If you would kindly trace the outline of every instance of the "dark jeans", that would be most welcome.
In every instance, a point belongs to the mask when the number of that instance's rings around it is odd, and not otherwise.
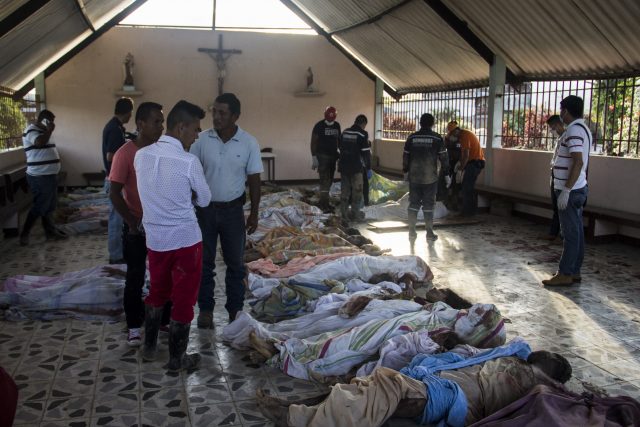
[[[52,213],[56,209],[57,193],[57,175],[50,175],[34,176],[27,174],[27,179],[33,198],[33,205],[30,211],[39,216],[45,216]]]
[[[243,309],[245,290],[243,280],[245,276],[244,251],[246,237],[245,232],[245,223],[243,207],[240,203],[234,206],[221,208],[214,207],[212,202],[208,207],[197,209],[197,215],[203,238],[203,253],[202,276],[198,299],[198,305],[201,311],[212,311],[215,304],[214,292],[215,284],[215,260],[218,236],[220,240],[223,257],[226,267],[225,283],[227,300],[225,307],[230,313]]]
[[[438,186],[438,181],[431,184],[418,184],[410,183],[409,188],[409,205],[408,209],[417,212],[422,208],[425,222],[433,221],[434,208]]]
[[[548,234],[551,236],[558,236],[560,233],[560,224],[557,203],[557,196],[554,188],[553,187],[553,180],[550,188],[552,203],[553,215]]]
[[[461,190],[463,202],[462,211],[462,215],[470,216],[475,214],[477,210],[477,195],[475,191],[475,184],[478,176],[484,166],[484,165],[477,161],[471,161],[466,164],[463,176]]]
[[[129,226],[125,222],[122,229],[122,237],[123,253],[127,266],[123,303],[128,328],[140,328],[143,323],[145,315],[145,310],[144,303],[142,299],[142,292],[145,282],[147,251],[145,235],[140,233],[135,235],[129,234]],[[165,325],[170,322],[171,302],[168,302],[163,311],[162,324]]]
[[[570,192],[569,200],[566,209],[558,211],[561,230],[563,237],[563,252],[560,260],[559,269],[560,273],[566,275],[579,275],[583,261],[584,255],[584,239],[583,216],[583,210],[588,194],[588,185]],[[561,190],[555,190],[556,197],[560,194]]]
[[[330,188],[333,182],[336,168],[336,164],[337,158],[334,156],[319,154],[317,155],[319,164],[318,169],[320,184],[320,204],[328,204]]]

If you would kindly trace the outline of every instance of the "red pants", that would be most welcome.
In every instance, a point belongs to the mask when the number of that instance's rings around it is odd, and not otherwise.
[[[154,307],[162,307],[168,300],[172,301],[171,319],[183,323],[191,323],[194,316],[193,308],[196,302],[200,285],[202,265],[202,241],[192,246],[169,251],[159,252],[148,249],[148,258],[151,284],[149,296],[145,299],[145,303]]]
[[[9,374],[0,366],[0,427],[12,427],[18,401],[18,390],[16,384]]]

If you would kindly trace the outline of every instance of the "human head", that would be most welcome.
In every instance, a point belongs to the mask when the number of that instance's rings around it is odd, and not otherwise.
[[[41,110],[37,117],[37,122],[42,122],[42,120],[46,119],[52,122],[55,120],[55,115],[49,110]]]
[[[163,130],[164,117],[162,109],[162,105],[152,102],[143,102],[138,108],[136,112],[135,119],[136,126],[138,130],[138,134],[139,140],[150,144],[158,140],[162,134]]]
[[[133,100],[127,97],[123,97],[118,99],[115,105],[114,114],[119,118],[122,123],[126,123],[130,120],[134,106]]]
[[[447,125],[447,133],[451,133],[454,130],[458,128],[459,128],[458,122],[454,120],[452,121],[450,121]]]
[[[535,351],[530,354],[527,359],[528,363],[538,368],[551,378],[561,383],[564,383],[570,379],[572,374],[572,368],[566,358],[559,354],[546,351]]]
[[[422,128],[426,128],[430,129],[434,126],[435,120],[434,116],[428,113],[423,113],[420,119],[420,127]]]
[[[561,119],[559,115],[552,115],[547,119],[546,123],[549,127],[559,135],[560,135],[565,132],[564,131],[564,124]]]
[[[224,131],[235,130],[235,124],[239,117],[241,112],[241,104],[238,98],[232,93],[225,93],[220,95],[215,99],[212,111],[214,129],[218,132]]]
[[[363,129],[365,128],[368,122],[368,121],[367,117],[363,114],[361,114],[357,116],[354,122],[354,124],[358,126]]]
[[[326,121],[331,123],[335,120],[337,116],[337,112],[336,108],[332,106],[328,106],[325,110],[324,115],[324,117]]]
[[[167,130],[166,134],[180,140],[185,150],[188,150],[195,140],[198,134],[200,127],[200,120],[205,117],[205,112],[198,106],[181,99],[171,110],[167,117]]]
[[[571,95],[564,98],[560,103],[560,116],[562,120],[565,124],[569,124],[575,120],[583,117],[584,104],[583,99],[575,95]]]

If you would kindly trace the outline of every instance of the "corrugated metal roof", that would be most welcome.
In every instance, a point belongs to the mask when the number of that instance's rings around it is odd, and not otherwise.
[[[636,0],[620,0],[603,2],[599,0],[561,1],[540,0],[534,1],[492,0],[475,1],[459,0],[445,0],[446,4],[462,19],[468,22],[470,28],[494,51],[503,55],[507,64],[517,75],[530,79],[538,78],[588,76],[640,72],[640,32],[636,30],[640,16],[640,2]]]
[[[368,66],[378,74],[391,86],[402,92],[441,89],[451,86],[451,82],[465,86],[482,84],[486,79],[486,63],[462,38],[420,1],[414,1],[401,8],[397,9],[373,23],[356,27],[341,33],[335,37],[366,62]]]
[[[3,20],[22,6],[29,1],[27,0],[6,0],[1,2],[0,3],[0,20]]]
[[[475,39],[491,52],[502,55],[513,77],[524,80],[553,79],[640,74],[640,32],[636,30],[640,17],[640,0],[614,0],[605,2],[597,0],[415,0],[410,2],[377,0],[369,2],[353,0],[291,0],[304,12],[397,91],[401,93],[484,84],[488,81],[489,66],[485,52],[476,51],[478,44],[460,35],[460,28],[434,10],[445,8],[467,24]]]
[[[104,26],[112,18],[132,4],[135,0],[85,0],[84,2],[76,0],[51,0],[34,9],[32,13],[18,21],[8,22],[14,18],[13,13],[22,6],[32,6],[19,1],[3,4],[0,11],[3,15],[2,26],[10,30],[0,38],[0,51],[2,55],[0,62],[0,85],[11,90],[18,90],[30,82],[34,77]]]

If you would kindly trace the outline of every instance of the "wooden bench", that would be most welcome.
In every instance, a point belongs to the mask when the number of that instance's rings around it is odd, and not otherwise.
[[[595,228],[596,220],[609,221],[617,224],[640,228],[640,215],[598,207],[590,206],[588,202],[582,215],[588,219],[586,235],[589,239],[595,239]],[[502,199],[513,202],[552,210],[552,206],[551,197],[544,197],[481,185],[476,185],[476,189],[477,193],[491,200]]]
[[[0,171],[0,179],[3,189],[0,193],[4,193],[4,205],[2,202],[2,194],[0,194],[0,217],[5,237],[17,236],[18,232],[18,216],[20,212],[27,209],[32,204],[32,196],[29,190],[26,173],[26,165],[16,166]]]
[[[101,171],[99,172],[88,172],[82,173],[83,178],[87,181],[87,186],[92,186],[92,182],[99,182],[98,186],[103,186],[106,175],[105,171]]]

